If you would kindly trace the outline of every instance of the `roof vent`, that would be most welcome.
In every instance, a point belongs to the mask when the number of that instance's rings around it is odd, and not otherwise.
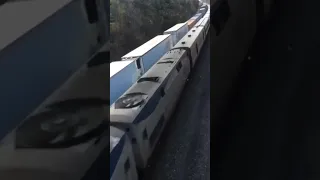
[[[139,93],[133,93],[127,94],[120,98],[115,102],[115,108],[118,109],[128,109],[137,107],[143,104],[144,103],[146,94],[138,92]]]

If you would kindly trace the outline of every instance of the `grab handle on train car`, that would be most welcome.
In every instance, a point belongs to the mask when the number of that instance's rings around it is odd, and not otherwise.
[[[171,64],[175,62],[173,61],[167,60],[169,61],[163,61],[156,63],[159,64],[166,64],[168,63]],[[172,58],[166,58],[169,59],[174,59]]]
[[[141,78],[136,82],[139,83],[147,81],[154,82],[159,82],[159,77],[142,77],[144,78]]]
[[[85,7],[87,14],[88,22],[91,24],[96,23],[98,20],[98,13],[96,0],[85,0]]]

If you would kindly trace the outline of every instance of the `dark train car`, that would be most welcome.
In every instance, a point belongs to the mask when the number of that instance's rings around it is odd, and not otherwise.
[[[213,86],[215,89],[212,94],[214,108],[218,113],[224,107],[228,96],[231,91],[242,65],[242,62],[247,58],[247,54],[252,45],[257,28],[259,19],[262,19],[260,13],[266,17],[268,16],[273,0],[266,0],[262,1],[266,6],[261,6],[258,1],[246,0],[240,1],[220,0],[216,0],[210,7],[211,34],[210,39],[212,48],[210,52],[211,56],[212,69],[211,71]],[[262,14],[260,7],[264,7]],[[212,114],[218,114],[217,112]]]
[[[95,1],[85,0],[60,0],[58,1],[19,1],[3,3],[0,7],[0,21],[1,25],[0,44],[0,68],[1,96],[0,149],[1,158],[0,165],[0,179],[12,180],[29,179],[38,180],[42,179],[53,180],[59,179],[80,180],[87,172],[92,171],[92,166],[100,155],[108,153],[109,147],[109,137],[103,134],[108,128],[105,124],[108,116],[109,100],[109,88],[104,80],[109,78],[108,49],[107,43],[109,34],[108,6],[110,0],[99,0]],[[99,177],[103,178],[105,174],[104,170]],[[107,168],[109,162],[105,161]],[[7,17],[11,17],[10,22]]]

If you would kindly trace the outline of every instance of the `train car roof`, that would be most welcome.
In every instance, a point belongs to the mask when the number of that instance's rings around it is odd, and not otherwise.
[[[185,26],[187,24],[185,23],[181,23],[177,24],[174,26],[166,30],[165,32],[171,32],[176,31]]]
[[[152,49],[161,42],[170,36],[172,35],[168,34],[165,34],[167,35],[159,35],[153,38],[147,42],[130,52],[122,57],[123,58],[138,57],[142,56],[146,53]]]
[[[110,65],[110,78],[120,71],[134,61],[135,60],[122,60],[124,61],[119,61],[111,62]]]
[[[41,23],[49,17],[69,3],[74,0],[28,0],[22,1],[14,0],[10,0],[0,6],[0,25],[1,29],[0,34],[0,50],[1,50]]]
[[[187,21],[188,25],[189,25],[197,20],[195,19],[191,19]]]

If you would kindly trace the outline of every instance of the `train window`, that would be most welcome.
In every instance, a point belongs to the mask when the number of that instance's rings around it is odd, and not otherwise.
[[[131,141],[132,144],[136,144],[137,142],[136,138],[132,138]]]
[[[179,72],[182,66],[182,64],[183,63],[179,62],[176,67],[177,71]]]
[[[196,44],[196,50],[197,54],[199,53],[198,50],[199,52],[197,42]]]
[[[165,96],[165,92],[164,87],[161,87],[160,93],[163,98]]]
[[[142,134],[143,139],[146,140],[148,139],[148,134],[146,129],[145,128]]]
[[[140,58],[136,60],[136,65],[138,69],[141,69],[141,62]]]
[[[90,24],[96,23],[98,20],[98,14],[96,0],[85,0],[85,6],[87,14],[88,20]]]
[[[164,124],[165,118],[163,114],[160,118],[158,123],[154,129],[154,130],[151,135],[149,141],[150,145],[153,146],[157,137],[159,136],[159,132],[160,133],[162,128]]]
[[[128,157],[124,164],[124,171],[126,175],[129,171],[130,167],[130,162],[129,157]]]

